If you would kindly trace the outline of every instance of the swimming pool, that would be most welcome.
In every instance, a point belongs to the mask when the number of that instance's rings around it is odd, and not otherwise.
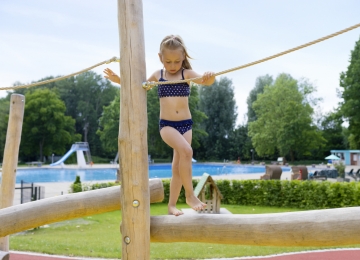
[[[74,182],[76,175],[80,175],[81,181],[91,181],[116,180],[116,168],[100,168],[78,169],[73,169],[65,168],[61,169],[43,168],[38,168],[34,169],[18,169],[16,179],[16,183],[20,183],[22,180],[26,182]],[[244,173],[248,174],[255,173],[261,173],[265,172],[265,166],[250,166],[226,164],[205,164],[197,163],[193,165],[193,176],[201,176],[205,172],[211,175],[232,174],[239,174]],[[153,164],[149,166],[149,178],[171,178],[171,164]],[[289,171],[290,167],[282,167],[282,171]]]

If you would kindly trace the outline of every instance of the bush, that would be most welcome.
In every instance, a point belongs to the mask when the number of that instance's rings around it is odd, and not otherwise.
[[[222,203],[226,204],[241,205],[249,205],[287,207],[305,209],[317,209],[334,208],[360,206],[360,182],[339,182],[333,183],[326,181],[321,182],[296,180],[292,181],[268,180],[269,181],[259,180],[214,180],[223,196]],[[170,180],[163,180],[164,192],[164,203],[168,203],[169,198]],[[178,202],[185,202],[185,194],[183,188],[179,197]],[[193,179],[193,186],[196,187],[198,181]]]
[[[71,192],[73,193],[82,192],[82,186],[80,178],[81,177],[77,175],[75,180],[73,184],[71,186]]]
[[[338,171],[340,177],[343,178],[345,177],[345,170],[346,166],[344,165],[342,161],[341,161],[338,163],[334,164],[335,169]]]
[[[118,186],[121,184],[117,182],[98,183],[88,184],[90,183],[80,183],[82,182],[74,183],[78,180],[76,178],[76,180],[70,187],[70,193],[74,193],[83,191],[87,191],[99,189],[106,188],[114,186]],[[78,181],[80,181],[80,176],[79,179]]]

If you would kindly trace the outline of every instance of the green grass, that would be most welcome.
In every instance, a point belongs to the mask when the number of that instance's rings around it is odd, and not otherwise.
[[[97,258],[121,258],[121,245],[119,229],[121,218],[121,211],[116,211],[52,224],[47,226],[9,236],[11,250],[27,251],[70,256],[99,257]],[[251,256],[256,256],[314,249],[319,249],[319,247],[279,247],[224,245],[218,244],[195,243],[151,243],[151,259],[192,259]],[[297,209],[268,207],[249,206],[221,205],[234,214],[256,214],[298,211]],[[167,212],[167,208],[166,204],[159,203],[151,205],[151,215],[162,215]],[[188,208],[186,204],[179,204],[179,208]]]

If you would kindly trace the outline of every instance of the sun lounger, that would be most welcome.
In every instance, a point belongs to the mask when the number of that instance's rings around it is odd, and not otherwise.
[[[327,180],[327,175],[322,171],[315,171],[311,176],[310,174],[310,179],[317,180]]]
[[[349,173],[347,173],[348,176],[352,178],[356,181],[359,179],[360,175],[360,169],[358,169],[354,174],[353,169],[351,169]]]

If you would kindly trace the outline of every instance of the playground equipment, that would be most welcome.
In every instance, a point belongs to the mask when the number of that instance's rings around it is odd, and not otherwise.
[[[86,165],[91,163],[92,162],[91,157],[90,150],[89,146],[87,142],[75,142],[77,143],[73,144],[71,148],[61,159],[54,163],[50,164],[50,166],[54,166],[63,164],[66,159],[74,152],[76,152],[77,158],[77,162],[79,167],[82,168],[86,167]],[[84,152],[85,152],[87,157],[87,161],[85,161]]]
[[[118,0],[121,64],[121,109],[119,139],[120,169],[122,173],[120,194],[116,195],[120,197],[122,209],[122,260],[139,259],[146,260],[150,259],[150,240],[154,242],[173,242],[178,241],[220,243],[251,245],[311,246],[327,246],[360,244],[360,207],[273,214],[226,215],[186,215],[178,217],[170,216],[160,216],[150,217],[150,194],[152,194],[151,183],[148,178],[147,147],[147,134],[146,92],[141,88],[142,80],[146,78],[142,4],[142,0]],[[112,208],[106,206],[109,199],[99,196],[91,197],[96,193],[87,192],[72,195],[72,197],[56,197],[52,200],[37,201],[11,207],[14,194],[8,194],[3,190],[14,190],[13,184],[8,179],[14,180],[16,169],[18,150],[13,152],[11,158],[3,163],[3,175],[0,217],[0,237],[32,227],[41,225],[38,221],[22,225],[30,214],[20,215],[19,210],[23,209],[27,212],[32,212],[42,224],[93,214],[92,208],[99,209],[97,213]],[[257,64],[264,61],[289,53],[335,36],[350,30],[360,27],[360,23],[344,30],[267,58],[216,74],[218,75]],[[10,151],[9,146],[13,146],[17,149],[21,137],[17,135],[14,139],[7,141],[5,151]],[[76,205],[72,207],[57,207],[57,201],[67,198]],[[4,244],[0,238],[0,250],[8,251],[8,240]],[[42,214],[37,214],[48,208],[51,204],[52,210]],[[82,203],[94,200],[94,204],[88,204],[84,207]],[[143,84],[143,88],[150,89],[152,85]],[[16,121],[22,125],[22,116]],[[38,206],[36,210],[32,211],[33,205]],[[169,84],[179,82],[165,82]]]
[[[119,159],[119,154],[118,151],[113,161],[110,161],[111,164],[117,164],[117,163]]]
[[[119,186],[112,187],[89,191],[58,196],[17,205],[0,210],[0,237],[25,230],[56,222],[108,212],[121,209],[120,193],[121,187]],[[150,197],[150,203],[161,202],[165,196],[161,179],[152,179],[149,181]]]

